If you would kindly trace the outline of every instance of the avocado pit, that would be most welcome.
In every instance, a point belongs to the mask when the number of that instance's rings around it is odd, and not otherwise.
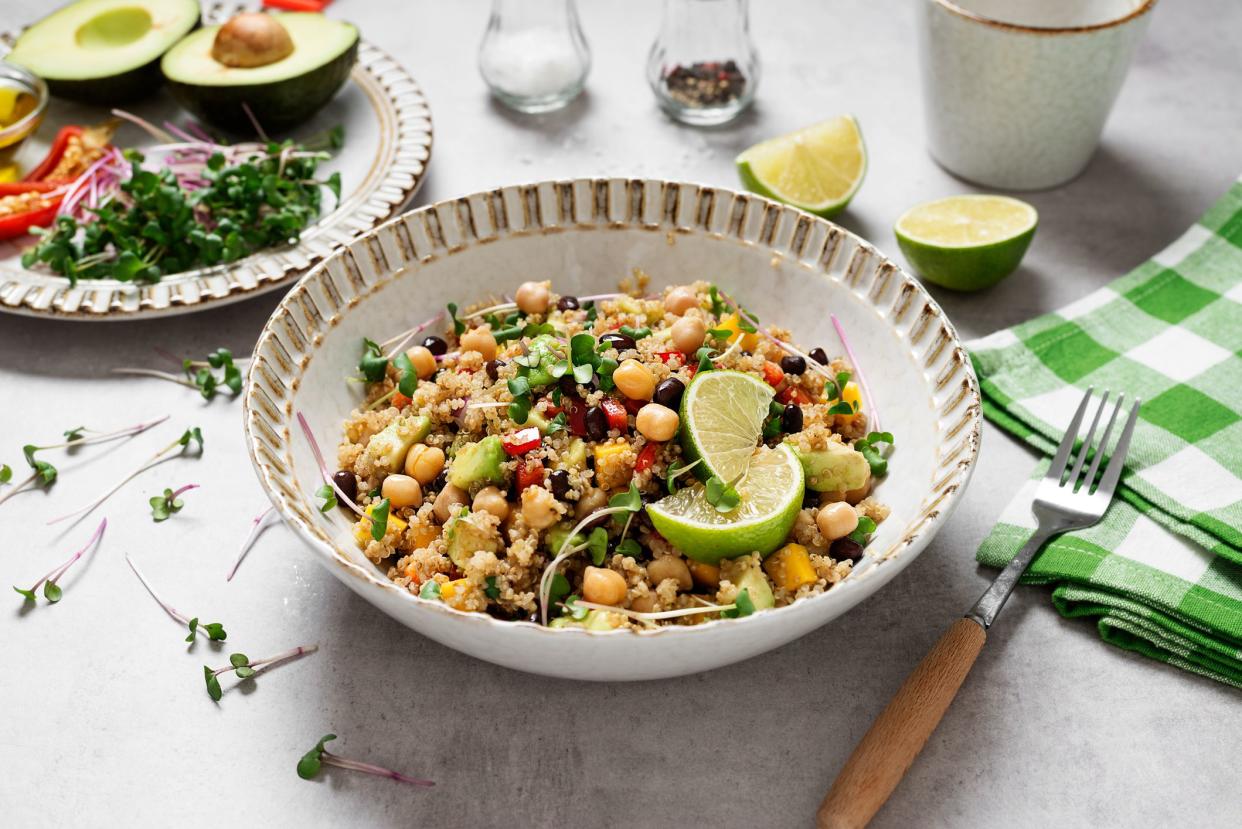
[[[287,29],[270,15],[262,13],[243,13],[233,17],[219,28],[213,42],[211,52],[213,58],[223,65],[236,68],[252,68],[268,65],[284,59],[294,52],[294,43]]]

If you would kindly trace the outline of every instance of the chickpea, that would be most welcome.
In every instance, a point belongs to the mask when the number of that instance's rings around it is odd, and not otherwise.
[[[468,504],[469,500],[467,493],[449,482],[444,487],[437,496],[434,503],[434,515],[441,524],[446,523],[459,508]]]
[[[691,561],[686,564],[692,575],[694,581],[702,586],[714,589],[719,587],[720,575],[720,568],[716,565],[695,561]]]
[[[632,599],[630,603],[630,609],[639,612],[647,613],[652,612],[656,609],[656,597],[654,593],[648,592]]]
[[[545,282],[537,282],[529,281],[521,284],[516,292],[515,301],[519,309],[525,314],[541,314],[547,311],[550,296],[549,285]]]
[[[415,444],[407,453],[404,464],[405,474],[414,478],[422,486],[426,486],[436,479],[445,464],[445,455],[442,449],[422,444]]]
[[[595,603],[613,606],[619,606],[624,600],[627,593],[627,585],[623,576],[610,569],[588,566],[584,571],[582,583],[583,598],[587,601]]]
[[[672,325],[670,331],[672,343],[677,350],[687,354],[692,354],[703,345],[706,332],[705,324],[696,316],[683,316]]]
[[[459,345],[462,351],[474,351],[480,353],[485,361],[495,359],[497,352],[497,344],[489,326],[485,325],[465,331],[459,338]]]
[[[636,400],[650,400],[654,392],[656,381],[653,372],[643,364],[637,360],[631,358],[623,361],[614,371],[612,376],[617,389],[628,398]]]
[[[596,510],[606,507],[608,499],[606,492],[602,489],[594,488],[584,492],[578,500],[575,507],[574,514],[576,519],[580,520]]]
[[[646,569],[651,582],[657,585],[664,580],[671,579],[677,581],[679,589],[683,591],[691,590],[693,583],[692,576],[688,566],[682,558],[674,555],[666,555],[655,559],[647,564]]]
[[[522,505],[521,510],[522,515],[527,525],[535,529],[545,529],[558,521],[560,516],[555,497],[544,487],[531,486],[526,488],[521,494]]]
[[[680,286],[671,290],[664,300],[665,310],[677,316],[682,316],[685,312],[698,305],[698,298],[688,287]]]
[[[846,536],[858,526],[858,517],[854,508],[845,502],[836,502],[821,507],[816,516],[816,523],[821,534],[830,542]]]
[[[405,352],[415,371],[417,376],[421,381],[430,377],[436,372],[436,362],[435,357],[429,349],[421,345],[412,347]]]
[[[473,512],[488,512],[494,515],[503,522],[508,516],[511,509],[503,493],[496,486],[489,486],[482,489],[475,495],[472,506]]]
[[[679,425],[679,415],[668,407],[653,403],[648,403],[641,408],[636,416],[635,424],[638,431],[645,437],[652,441],[661,442],[668,441],[676,435]]]
[[[388,475],[383,482],[381,489],[382,497],[388,499],[392,508],[416,507],[422,504],[423,498],[421,487],[418,481],[412,477],[400,474]]]

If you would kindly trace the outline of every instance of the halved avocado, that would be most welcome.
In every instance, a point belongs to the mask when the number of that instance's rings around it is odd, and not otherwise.
[[[163,83],[158,60],[170,47],[200,24],[199,0],[79,0],[38,21],[20,35],[6,59],[23,66],[44,79],[53,95],[99,105],[122,104],[150,94]]]
[[[333,97],[347,79],[356,58],[359,38],[358,30],[350,23],[330,19],[318,13],[292,13],[271,15],[286,30],[293,43],[292,54],[259,66],[232,66],[222,63],[212,54],[220,26],[202,28],[182,40],[164,55],[160,66],[174,96],[188,110],[209,123],[231,131],[252,132],[254,127],[242,104],[248,106],[258,124],[267,131],[281,131],[309,119]]]

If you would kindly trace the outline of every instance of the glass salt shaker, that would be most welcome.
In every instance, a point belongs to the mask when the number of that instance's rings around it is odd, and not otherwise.
[[[493,0],[491,15],[479,50],[478,63],[480,72],[495,97],[511,108],[526,113],[546,112],[565,106],[582,91],[591,63],[590,51],[579,23],[575,0]]]
[[[722,124],[734,118],[752,103],[759,79],[759,59],[749,35],[748,0],[665,0],[661,30],[648,56],[647,77],[659,104],[670,116],[684,123],[701,126]]]

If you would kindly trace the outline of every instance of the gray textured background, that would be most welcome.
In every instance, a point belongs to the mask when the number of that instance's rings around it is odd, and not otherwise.
[[[195,355],[223,344],[248,353],[275,297],[164,322],[116,325],[55,324],[0,315],[0,461],[20,463],[19,446],[85,420],[118,425],[163,412],[203,425],[209,446],[203,463],[174,462],[134,484],[106,510],[113,522],[101,554],[67,579],[63,604],[20,616],[16,596],[0,614],[0,798],[8,825],[258,825],[593,826],[806,826],[834,772],[908,671],[988,581],[971,554],[1034,461],[990,426],[974,484],[945,530],[904,575],[846,617],[782,649],[730,668],[673,681],[607,685],[561,682],[496,668],[433,644],[376,612],[312,563],[283,528],[268,532],[232,585],[222,575],[263,498],[242,450],[239,405],[222,399],[208,404],[169,384],[108,378],[110,366],[149,364],[152,344]],[[970,189],[933,165],[923,150],[911,3],[757,1],[753,29],[766,66],[756,108],[737,125],[714,133],[678,127],[658,114],[642,73],[660,4],[582,2],[582,19],[595,59],[586,96],[560,114],[529,120],[491,104],[473,65],[486,4],[341,0],[331,8],[409,66],[431,99],[436,132],[430,175],[418,204],[519,180],[601,174],[673,177],[733,187],[732,156],[754,141],[842,111],[859,116],[871,154],[870,174],[843,223],[892,253],[891,222],[913,202]],[[1041,588],[1017,592],[957,701],[875,826],[1237,826],[1239,815],[1237,752],[1242,740],[1237,691],[1102,645],[1089,622],[1062,621]],[[990,293],[964,297],[935,292],[965,336],[984,334],[1078,298],[1171,242],[1242,170],[1242,112],[1238,100],[1242,7],[1230,0],[1160,3],[1094,162],[1082,177],[1059,190],[1027,196],[1041,212],[1041,229],[1021,271]],[[27,495],[0,507],[2,584],[30,582],[68,551],[89,525],[63,536],[43,526],[45,518],[90,496],[149,452],[151,437],[66,460],[54,496]],[[322,653],[264,677],[252,693],[229,692],[217,708],[203,694],[200,664],[225,657],[180,654],[176,630],[142,592],[120,559],[132,552],[174,605],[227,622],[233,643],[255,656],[315,641]],[[340,734],[339,751],[439,780],[430,793],[342,772],[308,784],[294,776],[295,759],[327,730]],[[161,486],[192,480],[203,484],[182,515],[156,528],[144,500]],[[45,3],[8,0],[0,22],[9,27],[36,16]]]

